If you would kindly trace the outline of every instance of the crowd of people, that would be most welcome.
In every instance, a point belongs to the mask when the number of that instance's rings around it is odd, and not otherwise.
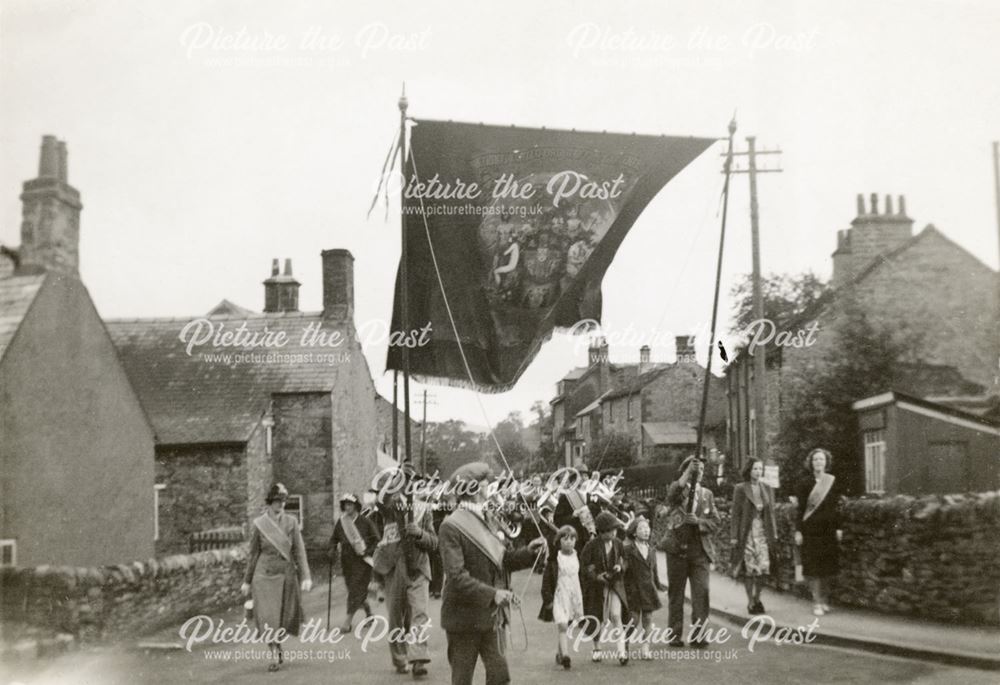
[[[709,570],[716,561],[715,539],[721,520],[712,490],[701,483],[705,463],[692,456],[683,461],[663,500],[633,500],[618,487],[622,474],[601,477],[598,473],[569,487],[545,483],[540,475],[520,483],[511,477],[497,479],[487,463],[464,464],[448,480],[459,485],[451,495],[437,498],[371,491],[363,501],[351,494],[342,496],[330,546],[331,561],[337,561],[348,593],[340,632],[349,633],[359,612],[372,616],[371,587],[385,603],[389,629],[409,638],[389,641],[389,654],[395,671],[425,678],[431,660],[428,636],[430,598],[441,597],[441,618],[453,684],[471,683],[477,661],[482,659],[489,684],[510,682],[505,652],[515,610],[520,621],[522,596],[511,587],[511,573],[529,567],[542,576],[539,620],[556,625],[555,665],[568,670],[581,632],[591,644],[594,662],[610,656],[626,666],[632,656],[651,658],[650,644],[657,632],[652,616],[662,608],[661,593],[667,594],[667,645],[703,648],[709,611]],[[311,590],[311,576],[297,520],[282,512],[288,491],[276,483],[268,494],[264,512],[254,521],[243,591],[251,596],[258,631],[280,627],[295,636],[302,622],[301,593]],[[765,613],[760,591],[772,568],[772,551],[776,543],[775,492],[763,482],[763,462],[751,459],[732,492],[730,539],[732,573],[745,583],[748,616]],[[827,450],[815,449],[805,457],[809,475],[793,499],[799,504],[795,540],[813,595],[816,616],[828,612],[827,579],[837,574],[839,532],[836,479],[828,472],[833,458]],[[691,603],[689,630],[684,632],[684,598],[689,587]],[[656,551],[666,552],[666,583],[660,574]],[[282,664],[280,643],[274,645],[277,660],[268,667],[276,671]],[[650,539],[656,521],[659,540]]]

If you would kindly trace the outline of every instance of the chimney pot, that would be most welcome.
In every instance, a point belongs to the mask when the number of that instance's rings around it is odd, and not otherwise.
[[[906,212],[905,197],[906,196],[900,195],[898,199],[898,214],[903,217],[907,216]]]
[[[272,262],[271,276],[278,276],[280,272],[279,269],[279,261],[276,257]]]
[[[871,203],[871,207],[870,207],[872,215],[878,215],[878,198],[877,193],[871,193],[870,199]]]
[[[58,179],[64,183],[68,183],[68,153],[66,143],[63,141],[57,141]]]
[[[893,214],[892,205],[892,198],[890,194],[886,194],[885,201],[885,207],[884,212],[887,216]]]
[[[287,276],[292,276],[292,263],[290,258],[286,258],[285,262],[284,275]]]
[[[57,141],[56,137],[52,135],[44,135],[42,141],[39,165],[38,178],[59,178],[59,157]]]
[[[865,214],[865,210],[864,199],[863,194],[859,193],[857,195],[857,216],[862,216]]]

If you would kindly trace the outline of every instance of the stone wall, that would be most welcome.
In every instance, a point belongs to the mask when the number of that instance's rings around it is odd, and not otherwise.
[[[913,497],[901,495],[889,498],[845,500],[842,507],[841,571],[832,588],[833,600],[838,603],[887,613],[908,615],[955,623],[1000,626],[1000,491],[980,494]],[[767,584],[772,588],[808,596],[805,586],[795,583],[793,559],[794,505],[778,504],[778,546],[772,552],[772,573]],[[716,498],[724,521],[716,536],[717,571],[730,571],[729,502],[727,498]],[[664,517],[659,515],[654,523],[654,540],[662,537]]]
[[[307,548],[316,549],[327,546],[333,530],[333,470],[331,451],[331,394],[324,392],[275,394],[272,407],[274,417],[273,470],[274,479],[284,484],[291,495],[302,496],[303,518],[303,537]],[[345,371],[345,364],[338,366],[338,382]],[[357,396],[354,401],[360,403],[361,397]]]
[[[239,590],[247,558],[247,545],[227,549],[172,556],[124,565],[85,568],[44,566],[29,568],[0,568],[0,605],[4,622],[9,626],[4,635],[16,637],[17,632],[68,633],[85,642],[112,641],[135,638],[196,615],[231,606],[242,600]]]
[[[228,526],[241,526],[246,523],[248,507],[246,461],[245,448],[241,445],[216,446],[204,445],[190,445],[181,447],[157,447],[156,452],[156,482],[167,485],[159,494],[159,538],[156,542],[156,554],[160,556],[188,552],[190,535],[197,532]]]

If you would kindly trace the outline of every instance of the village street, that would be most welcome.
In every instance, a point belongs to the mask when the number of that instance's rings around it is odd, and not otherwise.
[[[752,653],[738,626],[715,622],[714,628],[726,627],[733,634],[727,642],[702,651],[656,647],[657,658],[649,661],[633,660],[623,668],[616,660],[592,664],[589,644],[583,644],[568,673],[554,664],[555,628],[538,620],[540,576],[522,571],[514,576],[513,587],[518,593],[526,587],[522,622],[516,611],[507,653],[513,683],[546,684],[605,684],[612,680],[622,685],[658,682],[834,683],[904,682],[927,683],[995,683],[995,673],[820,646],[756,644]],[[69,683],[92,685],[225,683],[294,685],[310,683],[411,683],[413,677],[394,673],[384,641],[363,647],[362,640],[350,635],[337,644],[288,642],[289,659],[279,673],[269,673],[259,646],[195,644],[189,652],[180,647],[179,625],[152,636],[112,647],[82,649],[51,659],[12,665],[0,679],[0,684],[49,685]],[[425,683],[450,683],[444,633],[437,627],[441,600],[432,600],[430,612],[433,624],[430,634],[433,658]],[[305,598],[306,617],[324,620],[326,610],[326,582],[322,579]],[[333,587],[334,625],[339,621],[344,598],[343,582],[335,577]],[[242,618],[242,611],[236,609],[214,616],[232,626]],[[665,608],[655,615],[657,625],[666,621]],[[475,682],[484,682],[481,664]],[[145,650],[138,645],[154,643],[156,647]],[[384,616],[384,604],[376,611]]]

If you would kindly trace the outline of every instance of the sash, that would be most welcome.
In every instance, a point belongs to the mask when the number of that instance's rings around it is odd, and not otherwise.
[[[292,561],[291,550],[292,552],[292,542],[280,527],[266,512],[254,520],[254,524],[262,536],[288,561]]]
[[[469,540],[494,563],[498,569],[503,570],[503,557],[506,549],[503,544],[480,517],[467,509],[457,509],[447,519]]]
[[[372,558],[372,565],[375,572],[382,575],[386,575],[394,569],[402,551],[398,522],[387,522],[384,527],[382,540],[377,545]]]
[[[355,553],[358,557],[363,557],[365,552],[365,543],[355,524],[355,519],[344,515],[341,519],[341,524],[345,534]]]
[[[809,494],[803,518],[803,522],[811,516],[824,500],[828,494],[836,478],[829,473],[823,473],[817,481]]]

